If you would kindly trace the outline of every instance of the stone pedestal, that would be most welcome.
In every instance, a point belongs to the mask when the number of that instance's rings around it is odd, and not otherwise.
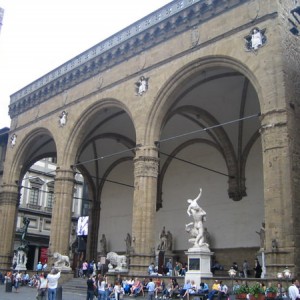
[[[205,250],[201,248],[191,248],[185,253],[188,257],[188,273],[187,271],[185,278],[185,282],[188,278],[190,280],[194,280],[195,284],[198,286],[200,285],[202,276],[203,277],[213,277],[213,274],[211,272],[211,257],[214,253],[212,252],[208,249]]]
[[[27,270],[26,263],[27,265],[27,255],[25,251],[19,249],[17,252],[17,264],[15,268],[16,270],[21,271]]]

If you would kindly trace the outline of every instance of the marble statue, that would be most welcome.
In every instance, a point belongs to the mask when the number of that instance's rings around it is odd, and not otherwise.
[[[55,258],[54,267],[60,270],[70,270],[70,264],[69,257],[65,255],[63,255],[57,252],[56,251],[53,255],[54,260]]]
[[[159,237],[160,239],[159,246],[158,244],[157,250],[167,250],[167,235],[165,229],[165,227],[163,227],[162,231]]]
[[[167,250],[168,250],[172,251],[173,243],[173,237],[171,232],[169,230],[167,233]]]
[[[188,224],[186,224],[186,231],[190,234],[191,238],[190,237],[189,242],[193,244],[193,248],[205,248],[207,251],[209,246],[205,241],[204,230],[203,222],[206,220],[206,212],[199,206],[197,201],[200,199],[202,193],[202,189],[200,187],[200,192],[198,196],[193,200],[191,199],[186,200],[189,204],[187,211],[188,216],[192,216],[194,221]]]
[[[11,137],[11,140],[10,143],[12,149],[16,144],[17,139],[17,135],[15,134],[14,133]]]
[[[148,89],[148,78],[146,78],[143,76],[142,75],[136,84],[135,82],[137,89],[136,88],[137,95],[142,96]]]
[[[132,244],[131,246],[132,242],[132,239],[130,234],[128,232],[125,240],[126,246],[126,254],[128,254],[132,252]]]
[[[100,253],[102,254],[106,254],[107,252],[107,245],[106,238],[105,234],[102,234],[102,237],[100,241]]]
[[[261,227],[260,230],[261,231],[257,231],[255,232],[259,235],[260,239],[260,249],[264,249],[265,247],[265,223],[263,222]]]
[[[67,118],[68,114],[66,111],[64,111],[60,114],[62,115],[59,115],[59,125],[60,127],[64,127],[65,126],[67,122]]]
[[[251,41],[252,49],[256,50],[260,47],[262,46],[262,35],[259,29],[258,28],[254,28],[252,32]]]
[[[106,257],[109,262],[110,262],[108,268],[109,266],[109,272],[122,272],[128,271],[127,260],[126,256],[124,255],[118,255],[117,253],[113,252],[109,252]]]

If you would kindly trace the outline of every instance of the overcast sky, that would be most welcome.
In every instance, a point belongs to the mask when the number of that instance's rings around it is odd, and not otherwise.
[[[8,107],[11,95],[40,77],[72,58],[110,36],[166,4],[172,0],[146,0],[142,1],[132,0],[88,0],[84,1],[80,0],[0,0],[0,5],[5,11],[0,36],[0,128],[10,127],[10,119],[8,115]]]

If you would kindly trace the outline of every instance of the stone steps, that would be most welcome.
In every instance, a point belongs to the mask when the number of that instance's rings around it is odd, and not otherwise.
[[[87,279],[81,278],[72,278],[72,279],[62,284],[63,292],[74,293],[85,295],[86,295],[87,289],[87,282],[86,284]]]

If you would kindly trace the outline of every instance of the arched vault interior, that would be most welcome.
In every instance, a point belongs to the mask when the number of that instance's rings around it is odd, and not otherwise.
[[[187,242],[188,236],[183,225],[192,221],[186,213],[187,205],[186,199],[193,199],[199,194],[199,187],[204,189],[199,203],[207,213],[207,220],[206,225],[211,237],[211,244],[212,248],[259,247],[259,238],[255,231],[259,228],[264,216],[261,147],[259,132],[260,124],[259,116],[260,108],[256,91],[250,81],[241,73],[232,69],[216,67],[203,70],[179,83],[168,101],[170,105],[166,114],[158,143],[160,154],[160,177],[158,188],[156,233],[158,237],[160,229],[164,226],[175,234],[174,248],[185,249],[189,247]]]

